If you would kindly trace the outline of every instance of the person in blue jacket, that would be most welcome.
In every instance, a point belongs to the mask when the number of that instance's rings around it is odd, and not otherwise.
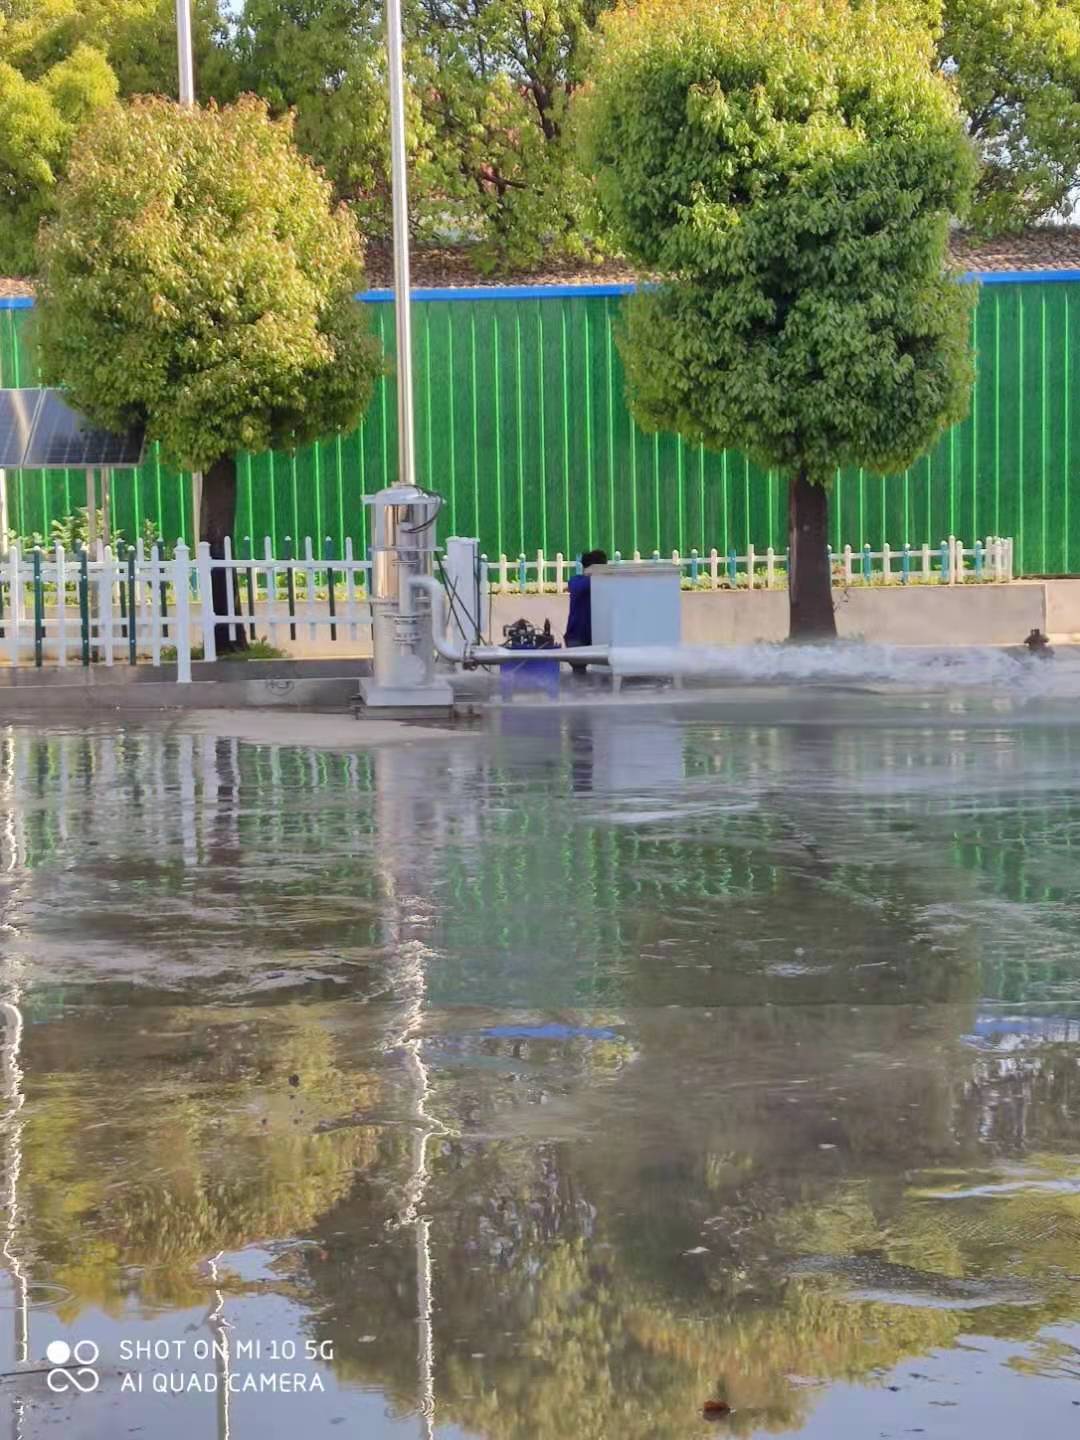
[[[607,555],[603,550],[597,549],[583,553],[581,562],[582,573],[571,578],[568,585],[569,599],[569,612],[564,641],[567,648],[572,648],[592,645],[590,569],[595,566],[608,564]]]

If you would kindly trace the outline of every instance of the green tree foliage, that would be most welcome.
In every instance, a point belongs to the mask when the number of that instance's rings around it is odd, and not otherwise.
[[[353,204],[367,234],[388,239],[390,222],[388,106],[382,9],[370,0],[302,0],[286,7],[277,0],[246,0],[234,42],[242,88],[264,98],[276,115],[296,109],[296,144],[325,170],[337,197]]]
[[[765,467],[780,467],[791,476],[790,597],[793,635],[835,634],[827,556],[825,487],[838,466],[853,465],[888,472],[906,467],[965,412],[972,375],[968,335],[972,294],[945,271],[949,218],[966,204],[975,166],[950,87],[933,69],[931,37],[902,15],[850,10],[842,0],[761,0],[749,9],[655,1],[615,15],[609,23],[587,117],[588,152],[617,241],[640,266],[665,277],[661,288],[638,296],[629,306],[622,339],[633,408],[643,426],[673,430],[713,447],[742,449]]]
[[[71,144],[79,128],[116,96],[144,92],[176,94],[175,8],[171,0],[5,0],[0,5],[0,274],[32,274],[35,267],[34,238],[42,217],[49,213],[56,184],[64,173]],[[228,100],[236,94],[235,71],[216,0],[194,0],[193,41],[202,94]]]
[[[262,103],[250,98],[224,109],[185,109],[159,98],[108,108],[79,138],[40,249],[43,281],[37,313],[43,369],[51,383],[65,383],[76,406],[109,429],[142,423],[170,461],[207,472],[203,495],[202,536],[220,546],[235,516],[236,450],[288,449],[353,427],[369,400],[383,361],[354,295],[362,279],[362,251],[355,218],[342,208],[332,209],[329,185],[292,144],[290,119],[272,121]]]
[[[117,82],[102,52],[80,42],[69,55],[45,70],[37,80],[29,79],[9,63],[0,60],[0,273],[21,274],[32,273],[34,237],[41,219],[50,206],[55,186],[78,128],[94,111],[110,103],[117,94]]]
[[[4,0],[0,5],[0,55],[30,79],[37,79],[52,66],[70,56],[79,44],[88,44],[104,53],[116,75],[121,94],[158,93],[176,97],[177,77],[174,0]],[[218,0],[192,0],[193,48],[202,98],[230,99],[235,95],[234,67]]]
[[[498,0],[419,0],[415,13],[417,83],[430,153],[429,182],[462,233],[483,238],[489,263],[534,263],[550,250],[583,255],[596,246],[597,218],[591,205],[591,189],[577,165],[569,122],[569,102],[584,78],[604,0],[551,0],[538,7],[526,7]]]
[[[363,269],[357,225],[345,211],[330,209],[327,185],[291,144],[290,123],[270,121],[262,104],[248,100],[230,108],[187,111],[161,99],[109,109],[80,139],[42,247],[43,284],[39,314],[42,361],[49,376],[68,385],[74,403],[105,426],[144,423],[173,462],[204,469],[235,449],[293,448],[319,435],[352,428],[366,403],[381,361],[352,299]]]
[[[523,9],[498,0],[418,0],[406,14],[413,228],[418,240],[482,241],[481,260],[489,265],[532,263],[550,250],[582,254],[595,245],[596,220],[568,131],[570,98],[582,82],[597,17],[607,0],[554,0],[539,9]],[[243,86],[266,99],[276,114],[292,106],[297,112],[296,143],[326,170],[338,196],[358,208],[367,233],[389,238],[390,216],[383,9],[375,0],[307,0],[285,7],[277,0],[246,0],[234,40]]]
[[[1076,0],[946,0],[938,49],[942,65],[955,75],[958,94],[983,162],[972,218],[983,230],[1014,230],[1049,217],[1067,217],[1073,208],[1080,176],[1080,3]]]

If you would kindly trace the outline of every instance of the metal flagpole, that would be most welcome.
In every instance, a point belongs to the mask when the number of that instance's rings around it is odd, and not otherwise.
[[[397,468],[401,485],[415,485],[409,240],[408,227],[407,168],[402,41],[402,0],[387,0],[387,46],[389,70],[395,310],[398,431],[399,463]]]
[[[188,106],[193,105],[195,100],[191,13],[189,0],[176,0],[176,20],[179,70],[179,83],[178,90],[180,104]]]
[[[178,91],[180,104],[186,106],[195,106],[194,67],[190,0],[175,0],[179,79]],[[202,474],[196,471],[192,476],[193,549],[198,544],[200,537]]]

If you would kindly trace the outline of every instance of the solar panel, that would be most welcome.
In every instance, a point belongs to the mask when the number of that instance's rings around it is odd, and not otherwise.
[[[144,434],[140,429],[118,434],[94,428],[65,402],[61,391],[49,389],[41,392],[42,397],[33,428],[22,462],[23,468],[106,468],[136,466],[141,462],[144,445]]]
[[[35,389],[0,390],[0,468],[21,468],[35,417],[42,391]]]

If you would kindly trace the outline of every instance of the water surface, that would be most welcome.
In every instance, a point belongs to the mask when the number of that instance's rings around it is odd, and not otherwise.
[[[739,706],[512,708],[481,733],[348,755],[252,745],[157,724],[0,733],[0,996],[5,1002],[0,1418],[12,1436],[278,1439],[298,1435],[592,1440],[740,1435],[994,1437],[1075,1427],[1080,1401],[1080,777],[1075,705],[972,695],[803,693],[748,694]],[[48,1344],[85,1345],[92,1393],[49,1389]]]

